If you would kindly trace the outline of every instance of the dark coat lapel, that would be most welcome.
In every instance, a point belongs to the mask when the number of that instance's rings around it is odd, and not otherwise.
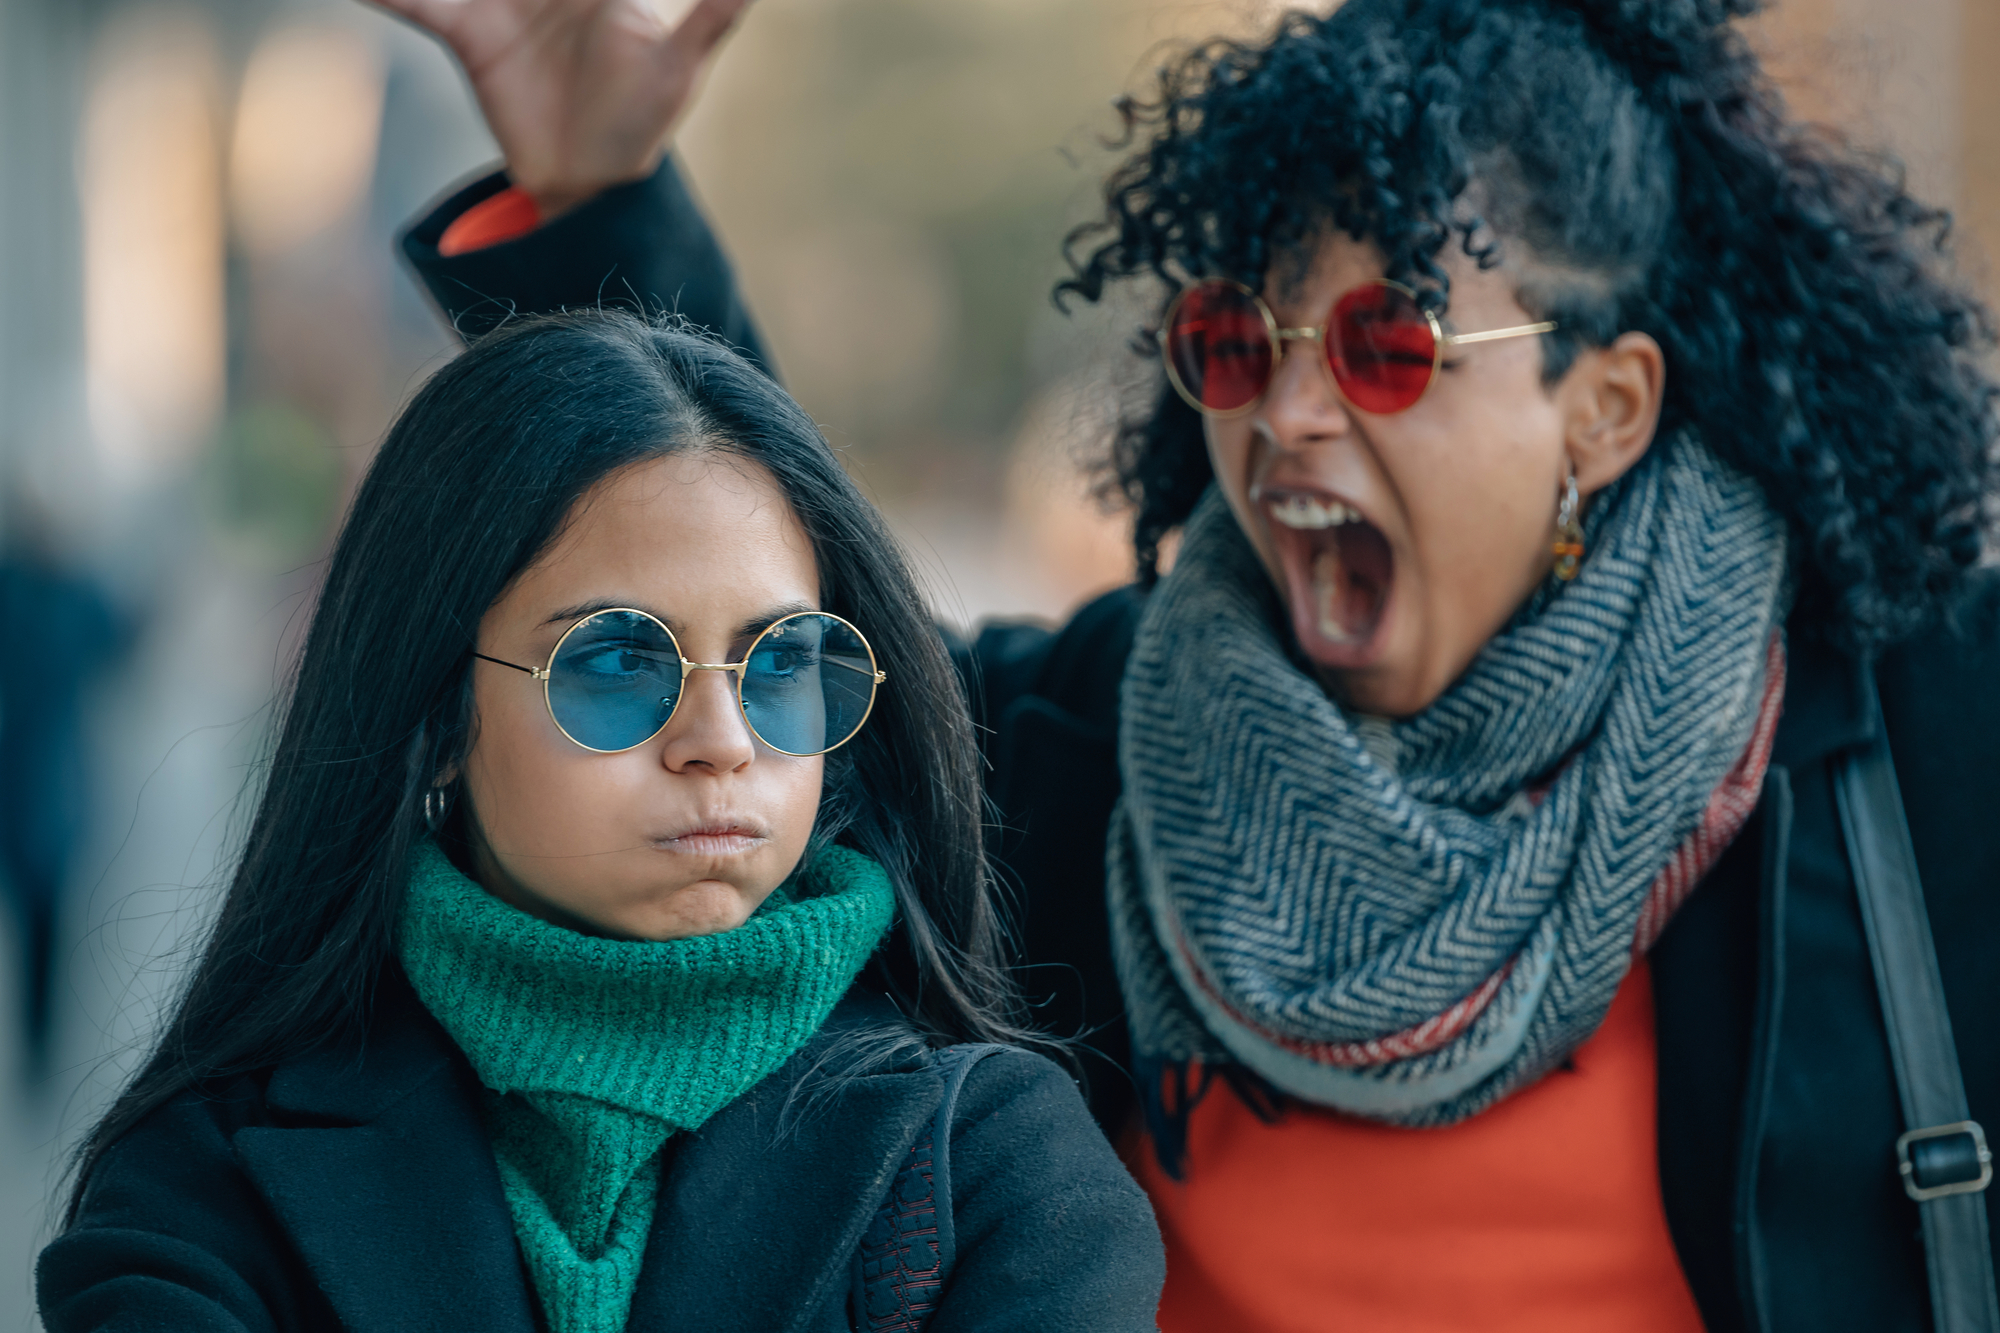
[[[1873,739],[1878,722],[1870,696],[1871,676],[1862,663],[1807,634],[1788,634],[1786,683],[1782,714],[1774,742],[1772,763],[1795,770]]]
[[[630,1318],[629,1333],[676,1329],[736,1328],[779,1331],[799,1329],[831,1300],[844,1301],[855,1249],[911,1144],[936,1105],[942,1082],[928,1067],[872,1074],[847,1081],[827,1105],[797,1124],[783,1114],[791,1089],[830,1038],[851,1022],[866,1021],[878,999],[851,994],[813,1044],[685,1139],[667,1171]]]
[[[267,1096],[274,1114],[307,1122],[299,1127],[246,1127],[233,1138],[238,1159],[276,1214],[346,1328],[356,1333],[421,1328],[475,1328],[485,1333],[533,1333],[536,1320],[493,1156],[478,1116],[474,1075],[398,976],[385,980],[369,1043],[360,1054],[325,1052],[279,1067]]]

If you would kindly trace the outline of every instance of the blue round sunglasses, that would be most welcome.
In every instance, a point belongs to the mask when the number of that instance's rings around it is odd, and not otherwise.
[[[676,712],[688,676],[695,671],[726,671],[735,675],[737,700],[749,729],[770,749],[793,757],[825,754],[852,739],[869,717],[878,687],[886,680],[862,632],[840,617],[822,612],[800,612],[782,617],[763,629],[740,662],[708,664],[688,661],[668,627],[649,613],[629,607],[598,611],[572,624],[557,642],[545,667],[534,669],[474,651],[474,657],[519,671],[542,683],[551,719],[572,743],[598,753],[618,753],[647,743],[663,730]]]

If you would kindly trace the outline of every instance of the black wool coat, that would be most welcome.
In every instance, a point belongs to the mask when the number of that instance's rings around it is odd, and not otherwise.
[[[1665,1209],[1680,1259],[1708,1327],[1718,1333],[1803,1333],[1833,1328],[1915,1333],[1931,1328],[1917,1212],[1901,1190],[1892,1146],[1903,1129],[1889,1049],[1830,780],[1835,760],[1887,730],[1917,855],[1973,1118],[2000,1132],[2000,576],[1983,577],[1959,624],[1901,645],[1871,665],[1818,646],[1810,626],[1792,624],[1786,704],[1761,802],[1749,824],[1652,951],[1659,1062],[1659,1154]],[[1060,1035],[1088,1034],[1091,1109],[1113,1134],[1132,1113],[1127,1042],[1109,943],[1102,868],[1107,823],[1121,787],[1116,755],[1117,693],[1143,598],[1130,587],[1090,602],[1059,629],[1000,623],[955,646],[986,752],[998,858],[1022,890],[1022,976],[1043,1023]],[[404,237],[405,254],[460,329],[483,330],[499,312],[621,303],[676,310],[759,359],[763,351],[723,255],[670,161],[651,179],[616,188],[538,232],[471,254],[442,260],[435,242],[453,218],[506,183],[491,176],[451,196]]]
[[[44,1251],[36,1269],[41,1316],[48,1333],[167,1329],[196,1333],[404,1333],[415,1330],[533,1333],[542,1327],[478,1106],[477,1075],[399,975],[387,979],[362,1048],[320,1051],[202,1096],[187,1094],[159,1109],[113,1147],[91,1179],[76,1223]],[[665,1150],[662,1185],[629,1320],[630,1333],[694,1329],[842,1333],[856,1326],[849,1307],[853,1254],[897,1170],[938,1104],[942,1080],[928,1051],[847,1081],[803,1113],[783,1114],[801,1077],[842,1033],[903,1023],[890,1001],[857,985],[811,1042],[767,1079]],[[929,1329],[935,1331],[1150,1330],[1165,1266],[1148,1203],[1091,1122],[1070,1078],[1044,1058],[1011,1049],[977,1062],[966,1077],[952,1116],[950,1172],[957,1259]]]

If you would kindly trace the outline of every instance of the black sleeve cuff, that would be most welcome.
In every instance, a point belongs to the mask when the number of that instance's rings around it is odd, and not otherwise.
[[[403,232],[402,251],[457,333],[469,342],[516,316],[604,306],[651,314],[673,312],[710,331],[768,371],[769,364],[753,322],[736,289],[730,264],[668,155],[651,177],[613,188],[521,237],[448,258],[439,255],[438,242],[452,222],[472,207],[509,186],[504,172],[494,172],[456,190]]]

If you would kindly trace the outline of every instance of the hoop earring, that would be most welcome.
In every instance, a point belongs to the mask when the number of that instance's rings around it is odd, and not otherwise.
[[[1553,572],[1558,580],[1565,582],[1575,580],[1585,551],[1583,531],[1578,520],[1580,501],[1573,469],[1566,479],[1564,492],[1559,505],[1552,550],[1556,558]]]
[[[433,835],[439,831],[450,811],[451,786],[446,783],[429,787],[423,795],[422,810],[425,824]]]

